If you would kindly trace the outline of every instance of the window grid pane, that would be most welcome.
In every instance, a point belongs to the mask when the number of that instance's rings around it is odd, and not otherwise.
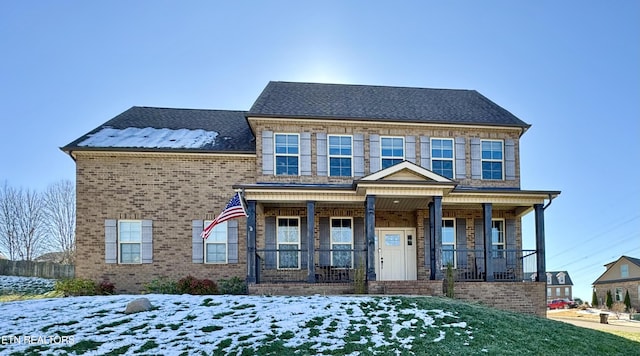
[[[120,263],[140,263],[140,250],[141,244],[137,243],[120,243],[120,258],[121,256]]]
[[[493,180],[503,180],[503,146],[502,141],[493,141],[485,140],[481,141],[482,153],[482,179]]]
[[[277,235],[278,245],[278,268],[283,269],[300,269],[300,257],[299,244],[300,240],[299,227],[299,220],[296,218],[279,218],[278,221]]]
[[[330,176],[352,176],[351,170],[352,162],[352,141],[350,136],[339,136],[335,135],[333,136],[329,136],[329,172]]]
[[[275,134],[275,157],[276,175],[298,175],[299,169],[299,138],[297,134]]]
[[[381,140],[381,153],[382,169],[387,168],[404,160],[404,139],[396,137],[382,137]]]
[[[353,256],[353,238],[352,219],[334,218],[331,221],[331,236],[332,262],[332,266],[348,268],[352,268]],[[337,250],[348,250],[346,251],[335,251]]]
[[[207,256],[206,263],[226,263],[227,259],[226,253],[227,247],[226,249],[226,244],[222,243],[207,243],[206,250],[206,258]]]

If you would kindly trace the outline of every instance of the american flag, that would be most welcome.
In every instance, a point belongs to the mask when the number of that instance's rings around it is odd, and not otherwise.
[[[245,210],[239,193],[236,193],[232,199],[228,203],[222,212],[202,231],[201,236],[203,239],[207,239],[216,225],[231,219],[244,216],[248,216]]]

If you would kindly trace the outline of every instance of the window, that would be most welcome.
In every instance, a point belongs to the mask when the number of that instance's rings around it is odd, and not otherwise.
[[[550,298],[551,296],[551,288],[547,288],[547,298]]]
[[[569,287],[565,287],[564,291],[565,297],[569,297],[570,293],[569,291]]]
[[[623,289],[621,288],[616,288],[615,291],[615,301],[618,302],[622,302],[624,298]]]
[[[551,273],[547,273],[546,275],[547,279],[547,284],[552,284],[552,275]]]
[[[493,258],[505,258],[505,241],[504,224],[504,220],[492,220],[492,242]]]
[[[279,269],[300,269],[300,229],[299,218],[278,218],[277,227],[278,260],[277,265]]]
[[[442,267],[445,268],[450,264],[454,269],[456,265],[455,252],[456,237],[455,234],[455,219],[442,219]]]
[[[627,278],[629,277],[629,273],[628,264],[624,264],[620,266],[621,279],[622,278]]]
[[[403,161],[404,161],[404,138],[400,137],[381,137],[381,153],[382,169],[387,168]]]
[[[556,297],[560,297],[561,296],[560,294],[561,288],[557,287],[559,288],[556,288]]]
[[[431,169],[432,171],[448,178],[453,179],[454,173],[454,162],[453,139],[431,139]]]
[[[299,175],[299,134],[275,134],[275,155],[276,175]]]
[[[565,274],[563,273],[558,273],[557,275],[559,285],[560,284],[565,284]]]
[[[329,148],[329,176],[345,176],[349,177],[352,176],[352,136],[345,136],[332,135],[328,136]]]
[[[142,222],[138,220],[119,220],[118,237],[118,247],[120,260],[118,262],[125,264],[130,264],[141,263],[142,228]]]
[[[227,263],[227,221],[214,226],[208,238],[204,241],[205,245],[204,252],[204,263]],[[212,221],[205,221],[204,227],[209,225]]]
[[[482,160],[482,179],[493,180],[503,180],[503,141],[485,140],[481,140]]]
[[[331,256],[332,266],[340,267],[352,268],[353,264],[353,254],[351,250],[353,249],[353,235],[352,220],[349,218],[331,218],[331,240],[332,258]]]

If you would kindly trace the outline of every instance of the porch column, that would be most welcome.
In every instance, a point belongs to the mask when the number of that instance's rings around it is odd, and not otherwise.
[[[536,281],[546,281],[546,268],[545,245],[544,217],[544,211],[543,204],[534,204],[535,224],[536,248],[536,264],[537,266]]]
[[[255,200],[248,200],[247,203],[247,234],[247,283],[257,283],[256,272],[256,202]]]
[[[312,283],[316,283],[315,276],[315,263],[314,259],[315,253],[315,235],[314,237],[315,227],[314,225],[315,221],[315,201],[307,201],[307,234],[308,264],[308,273],[307,282]]]
[[[442,262],[442,196],[434,196],[433,201],[431,205],[433,212],[433,229],[434,245],[435,252],[434,256],[435,264],[432,262],[436,270],[431,272],[433,276],[435,271],[435,278],[437,280],[443,279]]]
[[[485,277],[485,281],[494,281],[493,265],[492,240],[492,203],[482,203],[483,211],[483,220],[484,242]]]
[[[375,264],[375,196],[369,195],[366,197],[365,208],[365,233],[367,245],[367,280],[372,281],[376,281]]]

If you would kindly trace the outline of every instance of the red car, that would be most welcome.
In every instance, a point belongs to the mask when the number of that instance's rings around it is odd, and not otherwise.
[[[563,309],[574,308],[578,305],[572,300],[568,299],[556,299],[547,303],[548,310],[549,309]]]

